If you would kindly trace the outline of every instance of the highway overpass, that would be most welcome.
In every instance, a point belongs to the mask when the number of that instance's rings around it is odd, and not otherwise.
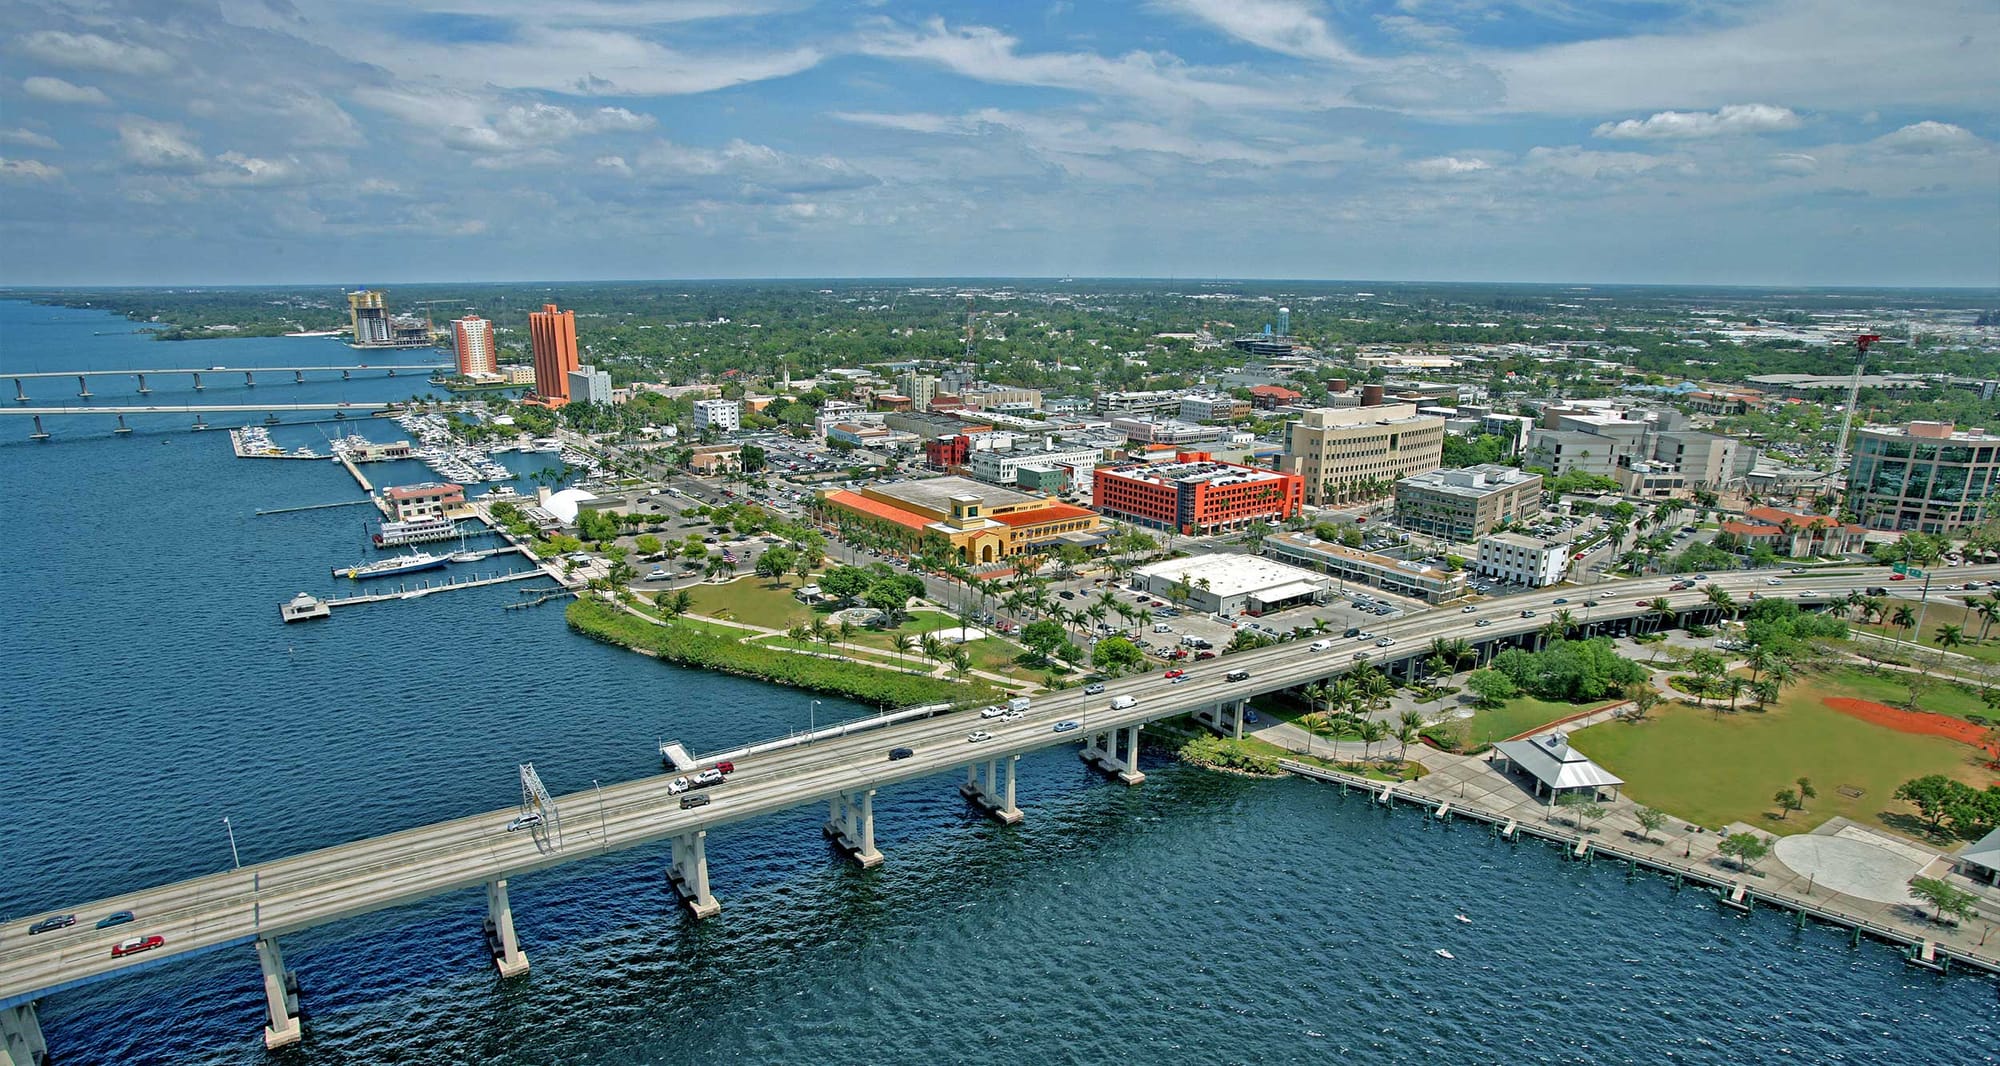
[[[1766,584],[1776,571],[1725,573],[1684,592],[1669,592],[1672,576],[1543,591],[1479,605],[1470,613],[1448,608],[1407,615],[1375,626],[1376,634],[1397,639],[1393,648],[1335,638],[1333,647],[1315,654],[1300,640],[1191,665],[1187,682],[1166,683],[1157,671],[1111,682],[1102,694],[1087,696],[1077,689],[1036,697],[1026,718],[1006,723],[959,711],[742,754],[726,784],[705,791],[709,805],[684,810],[664,774],[558,798],[541,829],[510,833],[511,807],[47,912],[76,915],[75,926],[29,938],[10,928],[0,955],[0,1035],[13,1057],[0,1056],[0,1066],[24,1066],[43,1045],[33,1003],[43,997],[205,951],[253,946],[265,975],[268,1047],[299,1040],[298,995],[277,943],[285,934],[456,890],[485,885],[490,953],[502,976],[525,972],[528,958],[515,936],[506,883],[555,866],[665,839],[672,841],[672,879],[693,915],[708,916],[720,907],[709,887],[704,838],[711,831],[808,803],[828,803],[826,833],[863,866],[883,861],[874,839],[873,796],[880,789],[965,768],[967,798],[1004,822],[1022,817],[1014,802],[1015,763],[1023,752],[1081,742],[1083,757],[1124,781],[1137,784],[1140,729],[1151,720],[1192,713],[1223,731],[1240,732],[1242,707],[1250,696],[1312,684],[1361,666],[1354,653],[1366,650],[1369,664],[1396,671],[1429,654],[1430,640],[1463,638],[1479,647],[1533,638],[1560,608],[1599,632],[1624,629],[1651,612],[1638,603],[1664,596],[1685,619],[1709,610],[1705,587],[1727,588],[1741,605],[1753,593],[1823,605],[1852,589],[1887,583],[1886,569],[1859,566],[1836,568],[1837,575],[1782,575],[1781,585]],[[111,947],[130,936],[163,936],[164,945],[136,957],[112,958]],[[99,917],[122,909],[135,912],[136,922],[101,931],[92,927]],[[2000,576],[2000,566],[1954,569],[1958,580]],[[891,761],[886,755],[894,747],[910,747],[912,757]],[[992,733],[990,741],[967,742],[975,729]],[[1112,709],[1119,696],[1134,697],[1133,707]],[[1226,674],[1241,670],[1248,680],[1229,682]],[[47,914],[18,919],[22,929]],[[1065,720],[1080,727],[1057,733]]]

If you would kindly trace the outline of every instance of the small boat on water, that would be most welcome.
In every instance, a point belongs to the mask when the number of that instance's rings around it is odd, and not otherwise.
[[[1471,924],[1473,920],[1464,914],[1462,913],[1455,913],[1453,916],[1456,921],[1465,924]]]
[[[1434,954],[1444,959],[1451,960],[1455,960],[1455,956],[1450,952],[1444,949],[1436,949]]]
[[[332,567],[332,576],[358,580],[394,576],[445,567],[448,561],[448,556],[416,552],[380,559],[372,562],[345,567]]]

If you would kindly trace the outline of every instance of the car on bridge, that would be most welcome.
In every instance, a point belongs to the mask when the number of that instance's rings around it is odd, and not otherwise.
[[[676,778],[668,784],[668,790],[671,795],[677,795],[686,792],[693,786],[687,777],[682,776]]]
[[[1086,685],[1083,690],[1086,695],[1094,695],[1103,693],[1105,689],[1104,683],[1094,682]]]
[[[75,925],[76,919],[75,914],[53,916],[32,924],[28,929],[28,934],[33,935],[53,931]]]
[[[966,735],[966,741],[970,743],[979,743],[992,739],[992,733],[982,730],[976,730]]]
[[[1185,676],[1185,671],[1179,668],[1175,668],[1165,671],[1163,677],[1169,681]]]
[[[128,956],[156,948],[164,944],[164,936],[156,935],[140,937],[134,937],[121,942],[111,949],[111,954],[114,958]]]
[[[913,749],[906,747],[897,747],[891,749],[888,754],[889,761],[896,761],[909,758],[914,755]]]
[[[1079,728],[1079,723],[1073,720],[1067,720],[1056,723],[1051,730],[1058,733],[1073,731]]]
[[[713,768],[699,772],[692,780],[693,787],[704,788],[722,784],[725,780],[725,775],[721,770]]]
[[[542,824],[542,815],[538,812],[530,811],[517,816],[508,823],[506,827],[507,831],[511,832],[538,827]]]
[[[131,922],[135,920],[135,912],[124,910],[107,915],[96,923],[96,929],[104,929]]]
[[[1006,713],[1003,707],[996,705],[990,705],[981,709],[979,713],[982,719],[998,719]]]

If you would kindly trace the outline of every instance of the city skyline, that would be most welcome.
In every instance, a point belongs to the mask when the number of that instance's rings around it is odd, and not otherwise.
[[[1111,6],[652,0],[546,10],[518,2],[485,3],[476,16],[439,0],[404,6],[224,3],[215,17],[11,1],[0,91],[0,236],[36,255],[9,257],[0,282],[17,285],[549,279],[813,277],[1200,277],[1746,285],[1989,286],[2000,284],[2000,77],[1989,63],[2000,17],[1988,4],[1942,3],[1902,12],[1861,3],[1754,2],[1683,10],[1637,3],[1589,13],[1558,4],[1168,0]]]

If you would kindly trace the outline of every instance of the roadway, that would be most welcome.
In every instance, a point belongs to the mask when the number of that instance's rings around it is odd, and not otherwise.
[[[1561,596],[1581,623],[1583,590],[1556,587],[1463,613],[1454,607],[1416,613],[1376,625],[1376,634],[1398,639],[1394,649],[1337,638],[1333,649],[1310,655],[1298,641],[1236,654],[1190,668],[1191,681],[1169,684],[1152,672],[1111,682],[1103,694],[1086,697],[1079,689],[1036,697],[1026,718],[1008,723],[958,712],[737,758],[729,781],[709,791],[711,805],[683,811],[667,787],[671,775],[653,776],[560,797],[561,831],[508,832],[509,807],[16,919],[0,938],[0,1009],[114,975],[125,968],[283,934],[501,879],[518,877],[576,860],[763,816],[847,792],[880,788],[941,774],[965,765],[1081,740],[1088,735],[1311,682],[1356,668],[1353,652],[1365,649],[1374,665],[1427,653],[1431,638],[1489,641],[1532,632],[1546,625]],[[1683,592],[1667,592],[1674,577],[1645,578],[1596,587],[1592,623],[1647,614],[1636,602],[1665,596],[1676,609],[1706,606],[1705,587],[1722,586],[1744,604],[1750,594],[1793,597],[1811,589],[1825,602],[1851,589],[1889,583],[1887,569],[1857,566],[1837,568],[1847,576],[1791,575],[1771,587],[1769,570],[1719,575]],[[109,948],[124,938],[163,935],[165,946],[130,959],[112,959]],[[52,913],[75,913],[75,927],[28,937],[26,926]],[[139,920],[101,932],[92,927],[99,917],[120,910],[133,910]],[[1956,568],[1958,579],[2000,577],[2000,565]],[[914,757],[890,762],[885,753],[897,745],[913,748]],[[1114,711],[1108,705],[1116,695],[1134,695],[1136,706]],[[964,738],[972,729],[985,729],[994,739],[972,744]],[[1085,728],[1057,734],[1051,727],[1070,718]],[[1250,680],[1231,684],[1224,677],[1231,670],[1248,670]]]
[[[430,371],[456,369],[455,363],[406,365],[368,364],[321,366],[259,366],[172,368],[85,369],[3,374],[0,378],[16,380],[51,379],[65,379],[81,377],[200,374],[215,373],[256,373],[358,371]]]
[[[352,402],[231,405],[182,404],[162,405],[104,405],[0,407],[0,415],[39,416],[159,414],[236,413],[269,413],[283,411],[360,411],[369,412],[394,408],[399,401],[360,401]]]

